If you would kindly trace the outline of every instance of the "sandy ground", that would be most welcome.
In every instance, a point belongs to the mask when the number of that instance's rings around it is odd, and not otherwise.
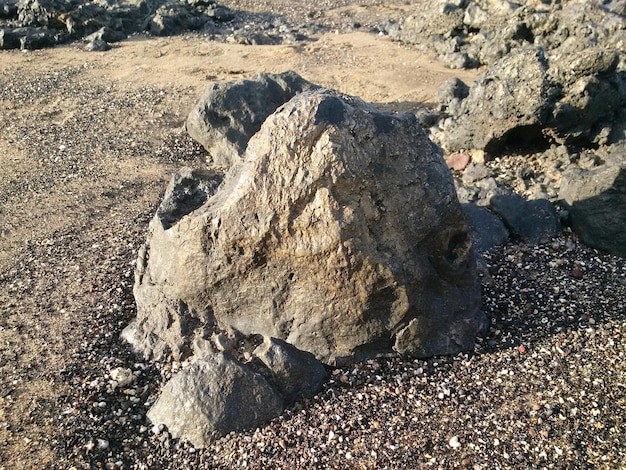
[[[396,110],[411,110],[434,100],[439,84],[456,75],[470,84],[477,72],[450,71],[419,52],[368,33],[331,34],[297,46],[246,46],[209,42],[199,37],[138,38],[118,44],[107,53],[89,53],[74,45],[32,52],[0,52],[0,331],[0,469],[55,467],[66,450],[64,442],[69,439],[58,426],[59,416],[72,412],[71,388],[80,386],[66,374],[101,358],[80,356],[87,343],[99,341],[94,325],[115,321],[109,335],[116,333],[133,314],[131,265],[138,245],[143,241],[146,224],[161,196],[171,173],[180,165],[204,159],[203,151],[187,141],[183,128],[186,114],[209,82],[249,78],[260,72],[280,72],[291,68],[309,80]]]

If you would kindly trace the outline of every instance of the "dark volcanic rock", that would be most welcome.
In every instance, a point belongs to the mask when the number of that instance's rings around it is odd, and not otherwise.
[[[466,203],[462,205],[468,225],[470,234],[474,243],[474,247],[480,254],[498,245],[505,243],[509,238],[509,233],[501,219],[488,210],[484,208],[471,203]]]
[[[446,124],[442,145],[449,151],[455,151],[463,149],[485,149],[492,152],[501,148],[514,133],[522,139],[525,134],[532,135],[546,121],[549,111],[549,85],[546,78],[546,73],[548,66],[541,49],[530,47],[517,50],[499,61],[480,76],[472,86],[467,97],[462,102],[459,115],[455,117]]]
[[[626,257],[626,149],[623,144],[614,147],[608,155],[604,164],[589,170],[585,170],[578,168],[571,168],[564,173],[559,195],[569,210],[572,227],[585,243],[593,247],[601,249],[622,257]]]
[[[517,194],[509,191],[500,191],[490,198],[489,208],[502,217],[506,226],[514,237],[529,243],[534,244],[549,240],[557,235],[560,229],[560,224],[558,216],[552,204],[546,199],[527,201]]]
[[[109,36],[94,38],[108,42],[120,40],[132,33],[147,31],[156,35],[169,35],[196,30],[213,28],[215,24],[232,20],[234,15],[229,9],[212,1],[140,0],[91,1],[79,2],[68,0],[21,0],[16,4],[4,2],[0,5],[0,30],[4,30],[4,40],[0,42],[0,48],[6,49],[20,47],[27,49],[47,47],[90,35],[105,28],[100,34]],[[37,28],[27,34],[23,34],[24,28]],[[17,47],[13,35],[18,35],[21,41]],[[87,39],[93,42],[94,37]]]

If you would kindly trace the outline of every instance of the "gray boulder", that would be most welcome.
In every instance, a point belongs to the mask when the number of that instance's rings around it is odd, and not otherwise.
[[[546,124],[553,139],[559,143],[585,145],[592,143],[600,144],[623,139],[624,135],[617,135],[621,130],[618,117],[626,106],[626,73],[617,71],[620,55],[615,51],[595,47],[583,51],[554,55],[550,61],[549,77],[559,91],[549,119]]]
[[[569,211],[572,228],[581,238],[584,242],[590,246],[604,250],[621,257],[626,257],[626,145],[615,146],[605,158],[605,163],[596,168],[586,170],[572,167],[563,174],[559,196]]]
[[[474,253],[449,170],[412,115],[384,113],[360,100],[328,91],[302,92],[266,119],[260,131],[250,139],[243,160],[230,169],[219,189],[199,207],[166,228],[158,215],[151,223],[148,241],[138,260],[134,293],[138,309],[137,318],[124,330],[124,337],[144,356],[185,356],[197,337],[205,337],[214,327],[280,339],[328,364],[345,364],[396,351],[421,357],[436,354],[453,354],[473,347],[476,334],[485,325]]]
[[[164,386],[159,397],[147,414],[152,423],[165,425],[174,438],[186,439],[198,447],[205,447],[216,439],[229,433],[257,427],[280,415],[283,410],[283,402],[280,396],[262,375],[224,353],[212,353],[207,355],[193,363],[189,368],[178,373]]]
[[[212,84],[206,90],[203,96],[190,113],[186,122],[186,128],[191,137],[205,147],[215,164],[221,166],[229,166],[241,159],[249,140],[260,128],[265,119],[297,94],[306,91],[312,90],[318,87],[305,80],[294,72],[290,71],[279,74],[261,74],[254,80],[245,80],[234,82]]]
[[[500,190],[489,200],[489,208],[501,217],[513,237],[532,244],[544,242],[556,236],[560,229],[560,221],[552,203],[545,199],[540,199],[528,201],[512,191]]]
[[[475,249],[480,253],[484,253],[494,247],[505,243],[509,238],[509,232],[500,218],[485,208],[476,205],[471,203],[466,203],[461,205],[469,228],[469,233],[472,238]]]

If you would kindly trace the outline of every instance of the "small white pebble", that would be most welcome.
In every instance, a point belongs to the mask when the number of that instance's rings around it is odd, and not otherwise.
[[[453,448],[457,448],[461,447],[461,443],[459,440],[458,436],[453,436],[449,441],[449,446]]]
[[[164,425],[162,424],[157,424],[153,426],[152,425],[151,431],[152,433],[157,435],[161,433],[163,430],[164,429]]]

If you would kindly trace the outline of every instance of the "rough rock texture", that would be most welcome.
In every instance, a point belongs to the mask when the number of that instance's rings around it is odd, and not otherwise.
[[[400,22],[380,26],[394,39],[436,51],[442,60],[453,66],[472,67],[492,64],[517,48],[534,44],[542,48],[548,53],[574,53],[596,46],[624,51],[624,36],[623,3],[594,0],[572,0],[565,2],[545,2],[533,0],[504,1],[476,0],[450,2],[446,0],[424,0],[418,4],[417,11]]]
[[[138,260],[135,291],[139,317],[125,330],[125,337],[144,355],[157,357],[169,352],[184,357],[196,337],[207,337],[216,327],[281,339],[327,363],[340,364],[397,351],[418,356],[454,353],[472,348],[476,334],[486,325],[480,306],[480,289],[475,270],[475,257],[452,179],[443,159],[410,114],[386,114],[357,99],[326,91],[301,93],[267,119],[259,132],[250,139],[243,161],[230,170],[220,188],[199,207],[166,229],[158,215],[151,223],[147,245]]]
[[[96,38],[108,42],[118,41],[133,33],[145,31],[155,35],[171,35],[191,30],[214,29],[216,24],[230,21],[235,15],[227,8],[217,4],[215,0],[197,1],[151,0],[118,0],[77,2],[69,0],[21,0],[16,3],[6,0],[1,0],[0,5],[0,49],[37,49],[47,47],[88,36],[104,28],[110,31],[108,39],[103,37]]]
[[[449,152],[472,149],[486,150],[488,159],[509,149],[544,149],[553,143],[587,147],[614,143],[624,139],[626,127],[626,25],[623,15],[623,2],[604,2],[597,0],[574,0],[566,2],[542,2],[534,0],[506,1],[476,0],[449,2],[441,0],[426,0],[417,12],[399,23],[381,27],[392,37],[439,54],[440,61],[452,68],[465,68],[486,65],[490,66],[471,88],[468,98],[454,95],[454,83],[443,84],[439,99],[443,116],[432,133],[433,139]]]
[[[574,230],[586,244],[609,252],[619,256],[626,257],[626,151],[625,145],[615,146],[612,152],[606,158],[606,163],[590,170],[585,170],[578,168],[572,168],[564,173],[559,194],[559,198],[565,203],[570,213],[571,223]]]
[[[493,151],[499,148],[510,138],[512,132],[517,132],[522,138],[524,134],[536,133],[535,128],[545,121],[549,112],[548,101],[548,84],[546,79],[547,63],[540,48],[530,47],[518,50],[497,62],[487,71],[481,75],[471,87],[468,97],[462,101],[460,113],[446,125],[444,146],[450,151],[479,148]]]
[[[147,417],[155,424],[165,424],[173,437],[188,440],[198,447],[204,447],[217,438],[232,432],[256,427],[281,414],[283,410],[283,403],[281,398],[263,376],[224,353],[215,353],[207,355],[193,363],[189,368],[178,373],[164,386],[158,399],[148,412]]]
[[[289,71],[279,74],[260,74],[256,79],[214,84],[208,87],[203,96],[190,113],[185,124],[190,136],[203,145],[216,165],[229,166],[240,160],[251,136],[258,132],[266,118],[298,93],[319,88],[307,81],[294,72]]]
[[[584,50],[553,55],[550,60],[549,81],[554,84],[556,101],[552,106],[551,116],[545,124],[552,138],[559,143],[585,145],[612,142],[624,139],[624,125],[626,121],[621,114],[626,106],[626,73],[617,69],[620,55],[616,51],[595,47]]]

